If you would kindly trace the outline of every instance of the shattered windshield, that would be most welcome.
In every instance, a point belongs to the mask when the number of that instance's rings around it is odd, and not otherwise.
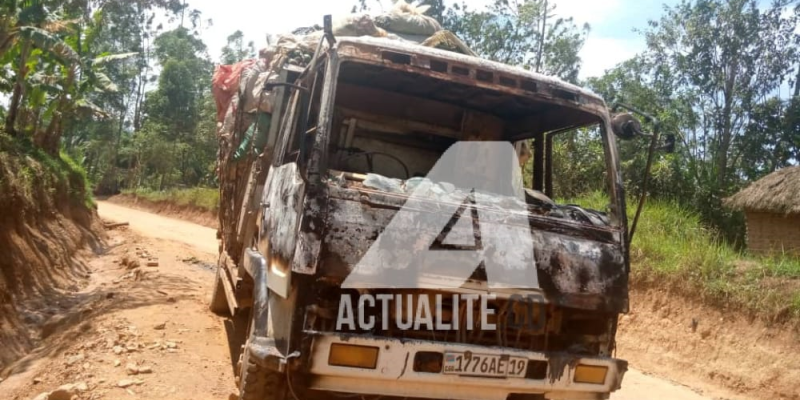
[[[575,136],[565,132],[571,126],[592,127],[577,129],[592,135],[579,137],[598,149],[599,170],[594,165],[586,172],[594,174],[582,180],[605,185],[607,172],[600,118],[588,112],[532,98],[493,92],[485,88],[452,83],[408,72],[354,63],[343,63],[336,89],[328,159],[333,179],[343,185],[355,185],[368,189],[431,200],[461,203],[465,200],[498,210],[517,209],[523,212],[566,219],[597,226],[609,226],[609,220],[602,206],[596,211],[573,205],[559,205],[555,200],[553,188],[562,188],[561,172],[569,170],[571,163],[583,163],[569,159],[569,148],[576,143]],[[558,194],[560,199],[571,195]]]

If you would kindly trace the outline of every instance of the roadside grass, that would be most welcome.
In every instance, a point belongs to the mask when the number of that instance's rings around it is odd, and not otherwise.
[[[28,138],[14,138],[0,131],[0,195],[5,194],[8,198],[4,201],[19,203],[15,206],[26,208],[33,207],[38,211],[56,206],[55,202],[59,201],[66,196],[72,203],[90,209],[95,205],[91,190],[91,184],[88,179],[85,169],[65,152],[61,152],[58,157],[53,157],[33,145]]]
[[[784,254],[760,256],[738,251],[721,240],[716,233],[703,226],[698,215],[670,201],[649,200],[642,214],[631,248],[632,282],[649,286],[666,285],[700,297],[705,301],[734,309],[745,309],[770,321],[779,322],[791,319],[800,320],[800,258]],[[603,193],[594,193],[569,202],[600,210],[605,209],[608,201]],[[631,222],[635,211],[635,202],[630,201],[628,211]]]
[[[199,188],[173,189],[159,191],[143,188],[131,190],[124,190],[123,194],[129,195],[156,203],[160,203],[164,202],[181,206],[194,206],[212,212],[217,211],[219,206],[219,190],[214,188]]]

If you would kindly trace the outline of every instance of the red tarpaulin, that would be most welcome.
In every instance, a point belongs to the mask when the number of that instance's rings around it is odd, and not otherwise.
[[[220,65],[216,67],[212,80],[212,92],[216,102],[218,118],[218,122],[222,122],[229,107],[231,100],[239,88],[239,81],[243,70],[254,64],[257,60],[246,60],[233,65]]]

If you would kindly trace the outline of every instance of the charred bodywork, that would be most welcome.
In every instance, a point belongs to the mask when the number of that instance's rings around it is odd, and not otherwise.
[[[260,161],[270,167],[261,195],[255,194],[244,207],[258,208],[255,235],[241,257],[240,272],[223,276],[233,282],[236,310],[253,308],[252,330],[247,347],[264,367],[291,374],[295,384],[318,390],[410,397],[503,399],[519,394],[542,398],[600,399],[619,387],[627,363],[613,358],[618,315],[628,311],[628,261],[624,197],[614,139],[605,102],[593,94],[551,78],[472,57],[377,39],[343,39],[327,50],[294,83],[303,90],[286,91],[274,144]],[[536,272],[540,288],[516,289],[489,289],[485,271],[479,266],[464,285],[449,289],[342,289],[342,283],[409,199],[404,188],[431,168],[440,154],[458,141],[533,142],[532,184],[526,192],[522,215],[534,246],[529,262]],[[490,293],[496,331],[477,330],[452,315],[465,312],[462,305],[445,304],[443,322],[457,321],[458,326],[448,330],[404,329],[391,325],[367,329],[337,329],[337,311],[344,296],[356,297],[364,293],[402,295],[417,300],[437,295]],[[605,151],[609,206],[604,213],[552,202],[552,136],[566,130],[590,125],[598,127]],[[491,354],[528,360],[524,377],[499,379],[442,374],[442,355],[448,351]],[[341,342],[381,350],[373,368],[356,368],[331,364],[332,347]],[[600,383],[581,382],[574,371],[579,365],[608,371]],[[522,295],[541,299],[523,313],[512,298]],[[419,213],[436,213],[440,198],[422,200]],[[506,214],[502,199],[480,210],[487,213]],[[460,232],[455,220],[444,229],[449,234],[469,236],[474,232]],[[537,319],[538,324],[513,324],[520,318]],[[421,233],[410,226],[408,236],[440,233]],[[235,271],[237,266],[225,266],[224,271]]]

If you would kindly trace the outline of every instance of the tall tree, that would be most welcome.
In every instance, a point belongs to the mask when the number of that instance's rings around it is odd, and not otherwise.
[[[654,67],[654,73],[668,77],[677,90],[691,90],[698,95],[698,107],[704,124],[702,140],[709,144],[706,156],[711,158],[716,187],[721,193],[728,192],[733,175],[734,142],[745,133],[746,128],[757,112],[758,107],[788,79],[798,55],[793,33],[799,21],[796,15],[786,15],[789,0],[778,0],[763,12],[755,0],[684,0],[680,5],[668,8],[659,22],[652,22],[646,36],[648,47],[647,56]]]
[[[203,108],[204,95],[209,92],[211,69],[211,64],[207,59],[206,48],[203,42],[183,27],[162,34],[155,39],[155,56],[161,68],[161,73],[158,79],[158,88],[148,95],[146,103],[147,120],[144,128],[159,132],[167,141],[172,143],[173,158],[178,161],[182,180],[185,176],[191,145],[197,141],[197,130]],[[162,175],[161,187],[171,183],[171,176]],[[163,127],[158,131],[154,126]]]
[[[508,64],[517,65],[561,78],[571,82],[577,82],[581,64],[579,54],[590,29],[588,23],[579,28],[571,18],[559,17],[556,13],[556,5],[544,0],[521,0],[517,1],[495,0],[489,7],[481,11],[474,11],[466,3],[456,4],[446,11],[443,22],[444,27],[460,36],[471,48],[483,57]]]
[[[23,2],[12,1],[0,3],[0,52],[3,69],[9,64],[14,74],[14,82],[5,122],[5,130],[13,136],[17,134],[18,116],[23,106],[27,87],[27,78],[38,62],[44,59],[60,63],[66,68],[71,68],[80,62],[79,55],[56,34],[71,22],[63,19],[60,13],[51,12],[46,6],[45,1],[32,0]]]
[[[245,59],[254,58],[256,54],[255,49],[255,45],[253,41],[251,41],[245,44],[243,32],[238,30],[227,37],[227,44],[222,50],[221,63],[227,65],[234,64]]]
[[[695,0],[666,8],[664,16],[658,21],[652,21],[645,33],[647,48],[642,54],[607,72],[603,77],[589,81],[591,87],[610,101],[622,100],[657,116],[665,133],[677,133],[680,145],[676,154],[660,158],[656,166],[655,184],[651,186],[651,194],[675,199],[700,212],[706,222],[720,229],[728,239],[740,243],[744,232],[740,216],[733,214],[722,206],[721,199],[747,183],[779,168],[796,162],[800,145],[800,130],[796,124],[800,101],[780,97],[781,87],[795,77],[800,36],[793,32],[798,23],[799,7],[792,12],[786,1],[779,1],[766,8],[759,8],[753,0]],[[637,149],[634,144],[622,143],[621,149],[626,178],[638,176],[643,164],[644,149]]]

